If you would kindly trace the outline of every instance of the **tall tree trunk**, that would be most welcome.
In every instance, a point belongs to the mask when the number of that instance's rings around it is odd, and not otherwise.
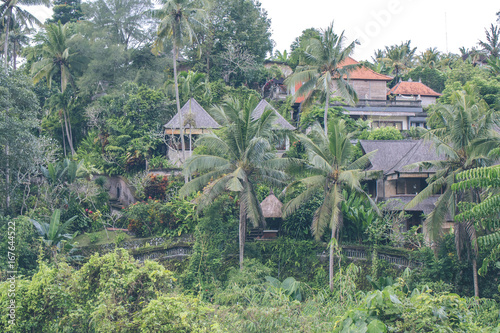
[[[11,17],[12,13],[12,9],[10,8],[9,8],[7,13],[6,14],[7,18],[5,34],[4,51],[4,58],[5,70],[7,74],[8,68],[8,46],[9,32]]]
[[[17,69],[17,54],[16,45],[14,42],[13,59],[13,68],[15,72]]]
[[[333,272],[334,260],[333,241],[335,236],[334,232],[334,228],[332,228],[332,232],[330,244],[329,255],[329,286],[331,291],[333,291]]]
[[[324,115],[324,128],[325,136],[328,135],[328,131],[327,127],[328,123],[327,124],[328,118],[328,111],[329,105],[330,91],[331,90],[327,89],[326,96],[325,106]]]
[[[192,122],[190,122],[189,127],[190,131],[189,132],[189,145],[190,143],[189,149],[192,155]],[[191,121],[192,119],[192,104],[191,99],[190,97],[189,104],[190,110],[190,114],[189,114]]]
[[[75,153],[74,149],[71,135],[69,131],[68,125],[69,119],[67,119],[66,113],[63,107],[64,122],[65,124],[66,134],[68,142],[71,152],[72,156],[76,154]]]
[[[62,139],[64,155],[66,158],[67,154],[66,145],[66,141],[64,136],[65,134],[64,130],[63,123],[62,119],[60,119],[62,135]]]
[[[473,277],[474,289],[474,293],[475,297],[479,297],[478,279],[477,270],[477,262],[475,256],[472,261],[473,269]]]
[[[8,215],[10,212],[10,166],[9,159],[10,161],[9,154],[9,143],[7,142],[5,146],[6,167],[6,187],[5,185],[6,191],[6,211]]]
[[[180,106],[179,93],[178,85],[177,70],[176,62],[177,58],[177,46],[175,42],[174,45],[173,51],[174,55],[173,58],[174,76],[174,80],[176,99],[176,104],[179,117],[180,134],[181,140],[182,155],[183,159],[183,164],[186,160],[185,148],[184,135],[184,128],[183,119]],[[187,184],[187,174],[185,177],[185,181]],[[175,37],[174,35],[174,39],[175,41]]]
[[[239,217],[239,258],[240,270],[244,269],[243,268],[244,253],[244,249],[246,237],[246,219],[247,219],[245,210],[244,205],[241,198],[240,199],[240,205],[239,210],[240,208]]]

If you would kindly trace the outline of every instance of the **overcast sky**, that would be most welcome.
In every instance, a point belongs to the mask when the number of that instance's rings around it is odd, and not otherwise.
[[[303,30],[312,27],[320,29],[325,28],[334,20],[334,29],[340,32],[344,30],[349,42],[357,38],[362,43],[355,48],[354,59],[359,60],[370,60],[376,49],[410,40],[413,47],[417,47],[417,54],[430,47],[437,47],[439,51],[458,53],[461,46],[469,48],[477,45],[478,39],[485,39],[484,29],[496,21],[496,12],[500,11],[500,0],[478,0],[474,1],[454,0],[357,0],[345,1],[323,0],[260,0],[263,8],[267,11],[272,23],[272,37],[276,44],[275,49],[282,51],[289,48],[294,39],[300,35]]]
[[[454,0],[356,0],[346,1],[324,0],[260,0],[262,6],[268,13],[272,26],[272,37],[276,44],[275,49],[282,51],[289,50],[291,43],[304,30],[312,27],[320,29],[325,28],[334,20],[334,29],[340,32],[344,29],[349,43],[356,38],[362,43],[356,47],[353,57],[357,60],[371,60],[374,51],[389,45],[397,44],[410,39],[413,47],[417,47],[417,54],[430,47],[437,47],[439,51],[458,53],[461,46],[468,48],[476,46],[479,39],[485,39],[484,29],[496,22],[496,12],[500,11],[500,0],[478,0],[474,1]],[[50,9],[38,7],[27,8],[43,21],[52,14]]]

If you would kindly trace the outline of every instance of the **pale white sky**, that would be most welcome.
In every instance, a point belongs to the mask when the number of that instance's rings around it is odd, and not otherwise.
[[[410,39],[413,47],[417,47],[417,55],[429,47],[437,47],[439,51],[458,53],[458,48],[462,46],[469,48],[477,45],[479,39],[485,39],[484,29],[496,22],[496,12],[500,11],[500,2],[496,0],[478,0],[474,1],[454,0],[356,0],[346,1],[324,0],[260,0],[263,8],[267,11],[272,23],[272,37],[276,44],[274,48],[281,51],[289,49],[291,44],[305,29],[313,27],[320,29],[325,28],[334,20],[334,27],[339,33],[344,29],[349,43],[356,38],[362,43],[356,47],[353,57],[357,60],[370,60],[375,50],[390,45],[397,44]],[[27,9],[43,21],[52,14],[51,9],[35,6]]]
[[[344,30],[349,42],[357,38],[362,44],[357,46],[353,57],[357,60],[370,60],[376,49],[382,49],[386,46],[400,43],[407,40],[412,40],[411,46],[417,47],[417,55],[429,47],[437,47],[439,51],[458,53],[459,47],[464,46],[469,48],[477,45],[478,39],[485,39],[484,29],[492,23],[496,23],[496,12],[500,11],[500,0],[478,0],[474,1],[458,0],[357,0],[345,1],[323,0],[259,0],[271,19],[272,23],[273,38],[276,43],[275,49],[282,51],[289,48],[294,39],[300,35],[304,29],[313,27],[318,29],[325,28],[334,20],[334,27],[339,33]],[[447,25],[445,29],[445,12]],[[446,44],[446,30],[448,42]]]

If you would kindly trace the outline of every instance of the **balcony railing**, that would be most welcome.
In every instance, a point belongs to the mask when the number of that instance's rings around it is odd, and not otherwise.
[[[365,99],[361,99],[356,103],[355,107],[422,107],[421,100],[377,100]],[[341,102],[335,102],[334,105],[337,106],[351,106]]]

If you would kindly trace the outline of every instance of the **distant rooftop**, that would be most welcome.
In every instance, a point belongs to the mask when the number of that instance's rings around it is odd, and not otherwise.
[[[403,81],[399,82],[392,88],[388,91],[387,95],[400,95],[425,96],[438,97],[442,95],[436,92],[429,87],[424,84],[420,82],[414,82],[410,80],[408,81]]]
[[[216,129],[221,127],[200,104],[192,97],[181,109],[182,116],[184,121],[186,120],[186,116],[191,113],[194,119],[194,124],[193,128],[202,129]],[[180,127],[179,115],[177,112],[172,119],[163,127],[173,129],[179,129]]]
[[[350,79],[359,80],[369,80],[388,81],[392,81],[393,77],[378,73],[364,66],[361,67],[350,72],[349,77]],[[344,62],[340,63],[341,68],[342,66],[358,64],[360,63],[349,56]]]
[[[255,118],[253,119],[257,119],[261,117],[263,113],[266,109],[271,109],[275,113],[277,117],[273,124],[281,128],[281,129],[290,130],[295,130],[295,127],[291,125],[288,121],[271,106],[266,100],[262,99],[253,111],[251,116]]]
[[[368,170],[382,170],[385,175],[392,174],[398,172],[418,172],[418,168],[412,169],[405,169],[407,165],[419,162],[435,160],[442,160],[445,158],[440,158],[436,153],[430,142],[424,142],[424,140],[360,140],[360,143],[365,153],[377,150],[377,152],[371,159],[371,166]],[[430,169],[421,171],[434,171],[436,170]]]

